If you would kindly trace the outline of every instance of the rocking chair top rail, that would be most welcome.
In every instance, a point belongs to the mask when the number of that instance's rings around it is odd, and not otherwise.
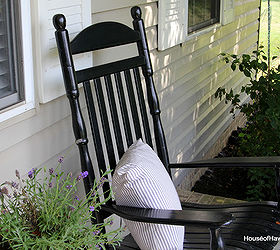
[[[105,172],[109,164],[111,169],[115,168],[117,160],[124,154],[125,148],[129,147],[135,140],[141,138],[153,147],[153,137],[158,155],[169,173],[169,160],[165,138],[160,118],[160,108],[153,80],[153,73],[143,20],[141,18],[141,11],[139,7],[134,7],[131,11],[134,29],[115,22],[105,22],[92,25],[82,31],[70,42],[68,32],[66,28],[66,18],[61,14],[55,15],[53,19],[58,49],[66,92],[71,107],[73,128],[81,159],[82,171],[89,171],[89,179],[85,181],[85,188],[87,193],[93,184],[95,176],[88,148],[88,140],[86,128],[79,101],[79,94],[78,83],[83,84],[88,113],[96,156],[97,163],[100,171]],[[138,55],[129,58],[76,71],[73,62],[73,55],[106,48],[129,44],[136,43]],[[149,111],[152,116],[153,125],[149,125],[144,89],[148,100]],[[141,70],[146,84],[142,87]],[[105,182],[104,190],[109,190],[109,184]],[[151,135],[150,127],[154,128],[154,136]],[[116,148],[113,146],[115,141]]]
[[[98,23],[90,26],[80,32],[71,42],[71,48],[72,54],[77,54],[86,52],[118,46],[127,44],[137,42],[141,40],[139,33],[125,25],[120,23],[114,22],[104,22]]]

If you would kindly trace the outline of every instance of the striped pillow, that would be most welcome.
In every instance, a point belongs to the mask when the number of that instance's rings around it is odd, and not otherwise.
[[[113,183],[112,185],[117,205],[149,208],[182,210],[177,192],[169,175],[157,155],[148,145],[143,143],[141,139],[131,145],[119,162],[113,176]],[[137,222],[126,220],[124,221],[139,247],[143,250],[179,250],[183,249],[184,230],[184,226],[178,226],[168,225]]]

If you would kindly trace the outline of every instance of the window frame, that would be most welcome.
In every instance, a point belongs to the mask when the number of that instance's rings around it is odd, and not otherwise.
[[[217,1],[216,4],[217,6],[214,7],[219,7],[214,11],[217,13],[217,17],[211,19],[198,24],[192,25],[194,26],[189,27],[189,21],[187,21],[187,35],[190,35],[196,32],[199,32],[212,26],[216,24],[220,24],[221,22],[221,17],[222,13],[221,12],[222,0],[214,0]],[[187,10],[187,20],[189,20],[189,0],[186,1],[188,1]]]
[[[0,112],[0,123],[6,120],[21,114],[25,112],[34,108],[35,107],[34,88],[34,83],[33,60],[32,32],[31,17],[31,11],[30,0],[20,0],[19,7],[19,12],[20,16],[17,22],[22,26],[20,27],[21,33],[21,45],[17,44],[16,46],[21,46],[22,57],[22,66],[23,76],[22,82],[20,82],[24,84],[24,92],[25,100],[3,109]]]

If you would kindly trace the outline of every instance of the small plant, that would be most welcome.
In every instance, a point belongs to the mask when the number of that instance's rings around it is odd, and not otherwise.
[[[233,71],[237,69],[250,79],[249,83],[241,88],[240,93],[236,93],[231,89],[227,92],[224,88],[220,88],[216,91],[215,96],[221,98],[225,95],[225,103],[230,102],[232,106],[231,113],[234,113],[235,110],[239,110],[247,117],[247,123],[245,127],[239,135],[240,142],[236,152],[236,156],[271,156],[280,155],[280,66],[268,69],[267,58],[261,45],[259,50],[255,50],[252,55],[244,54],[240,56],[222,53],[221,55],[226,63],[230,63]],[[261,200],[265,192],[273,190],[274,182],[274,169],[250,169],[248,173],[251,180],[254,184],[248,186],[248,194],[254,194],[253,199]],[[241,104],[240,96],[243,94],[250,98],[247,102]],[[277,58],[273,56],[273,60]]]
[[[84,198],[77,196],[77,185],[83,178],[87,178],[88,171],[81,172],[75,179],[71,173],[67,174],[60,170],[60,164],[64,158],[60,158],[58,167],[55,169],[33,169],[28,172],[28,178],[22,179],[18,171],[16,171],[17,180],[3,183],[0,189],[0,240],[2,237],[2,244],[6,244],[12,249],[100,249],[105,249],[105,245],[116,245],[120,241],[119,237],[120,229],[108,233],[104,233],[105,226],[112,224],[112,220],[106,223],[99,224],[89,223],[93,219],[93,211],[97,211],[101,205],[111,198],[111,193],[109,193],[103,202],[99,201],[98,189],[107,181],[105,173],[88,194]]]

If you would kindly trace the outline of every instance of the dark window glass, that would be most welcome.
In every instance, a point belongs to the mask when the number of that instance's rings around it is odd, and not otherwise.
[[[189,0],[188,3],[188,33],[195,31],[213,24],[219,22],[220,10],[220,0]]]
[[[21,33],[19,19],[19,1],[15,0],[0,0],[0,110],[24,100],[22,69],[21,42]]]

